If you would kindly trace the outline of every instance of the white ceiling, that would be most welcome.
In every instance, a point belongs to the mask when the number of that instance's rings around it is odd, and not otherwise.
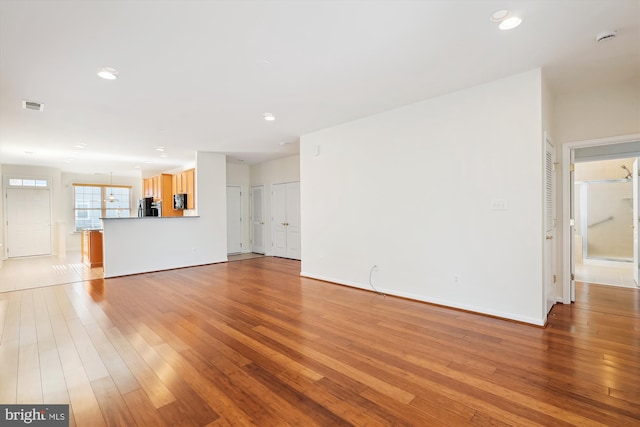
[[[297,153],[300,135],[404,105],[542,66],[554,92],[575,91],[614,80],[640,78],[640,0],[589,0],[485,1],[481,0],[369,1],[62,1],[58,0],[26,1],[0,0],[0,161],[4,164],[25,164],[57,167],[66,171],[134,175],[143,170],[168,170],[193,162],[196,150],[228,153],[233,161],[256,162]],[[494,11],[506,8],[524,20],[520,27],[503,33],[489,18]],[[102,66],[115,67],[121,72],[117,81],[101,80],[96,74]],[[21,109],[22,99],[45,103],[43,113]],[[597,44],[595,36],[605,30],[618,30],[617,38]],[[170,157],[160,158],[156,146],[164,146]],[[265,111],[275,114],[275,122],[263,121]]]

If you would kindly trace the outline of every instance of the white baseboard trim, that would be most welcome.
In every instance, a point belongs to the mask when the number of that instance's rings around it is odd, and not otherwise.
[[[472,312],[520,322],[537,326],[544,326],[546,322],[542,319],[538,319],[506,312],[495,310],[464,304],[433,298],[428,298],[422,295],[413,294],[385,288],[376,287],[379,292],[387,295],[396,296],[418,301]],[[375,292],[370,286],[359,283],[340,280],[326,276],[318,275],[304,272],[300,272],[300,276],[332,283],[368,290]]]

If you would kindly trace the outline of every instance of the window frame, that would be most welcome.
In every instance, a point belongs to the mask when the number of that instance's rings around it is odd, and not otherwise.
[[[112,211],[127,211],[128,213],[127,217],[130,217],[132,209],[131,202],[131,194],[132,186],[128,185],[100,184],[73,183],[73,200],[74,226],[75,232],[79,232],[89,227],[79,227],[77,221],[79,212],[87,212],[86,218],[91,218],[90,212],[94,212],[99,211],[99,218],[115,218],[120,216],[109,216],[108,213]],[[76,187],[84,187],[99,188],[100,192],[100,207],[92,208],[78,208]],[[109,189],[117,189],[115,188],[127,189],[128,191],[127,207],[109,208],[108,203],[106,200],[109,195]]]

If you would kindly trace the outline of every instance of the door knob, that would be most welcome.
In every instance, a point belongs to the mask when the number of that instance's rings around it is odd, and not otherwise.
[[[553,238],[553,236],[549,235],[547,235],[546,238],[546,240],[552,240]]]

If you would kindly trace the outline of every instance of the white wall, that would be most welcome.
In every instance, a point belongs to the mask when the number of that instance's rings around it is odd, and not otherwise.
[[[302,275],[369,289],[370,270],[377,266],[372,275],[373,285],[383,292],[499,316],[540,325],[544,323],[542,271],[543,213],[542,183],[543,177],[542,137],[541,70],[535,70],[477,87],[449,94],[301,137]],[[492,210],[492,200],[505,201],[508,210]]]
[[[248,165],[232,163],[227,163],[227,186],[238,186],[241,188],[242,218],[242,252],[251,252],[250,227],[250,199],[249,195],[250,187],[250,166]]]
[[[5,246],[4,237],[4,226],[1,224],[5,224],[4,215],[4,197],[0,197],[0,256],[0,269],[2,266],[3,260],[5,259],[5,255],[4,244]],[[4,189],[4,182],[1,161],[0,164],[0,189]]]
[[[640,76],[632,79],[621,81],[611,81],[607,85],[592,87],[575,92],[567,92],[557,91],[554,95],[553,108],[554,137],[559,149],[564,143],[636,134],[640,133]],[[561,272],[568,271],[569,259],[563,259],[563,250],[565,233],[562,219],[570,197],[568,184],[562,182],[561,175],[557,174],[557,187],[558,199],[557,208],[557,223],[556,236],[560,237],[558,243],[557,270]],[[570,279],[564,274],[559,274],[558,289],[568,289],[566,283]],[[563,154],[561,150],[557,153],[560,164],[564,162]]]
[[[227,261],[226,206],[226,155],[208,152],[196,152],[196,213],[198,217],[180,217],[104,220],[104,261],[105,277],[110,277]]]
[[[67,173],[63,172],[61,175],[61,190],[58,196],[62,209],[62,219],[63,226],[61,229],[63,233],[64,243],[63,247],[68,251],[80,251],[80,234],[75,232],[74,203],[73,184],[92,184],[107,185],[111,184],[112,175],[106,175]],[[120,176],[113,175],[113,185],[120,185],[131,186],[131,194],[130,203],[132,216],[137,216],[137,200],[142,197],[142,177]]]
[[[271,246],[272,225],[271,210],[271,200],[272,184],[300,181],[300,155],[293,156],[252,165],[250,169],[250,186],[264,185],[265,209],[265,243],[266,255],[272,255]]]
[[[556,93],[554,101],[554,122],[556,127],[555,136],[558,142],[562,143],[638,133],[640,132],[640,78],[617,82],[612,82],[608,85],[594,87],[578,92]]]

